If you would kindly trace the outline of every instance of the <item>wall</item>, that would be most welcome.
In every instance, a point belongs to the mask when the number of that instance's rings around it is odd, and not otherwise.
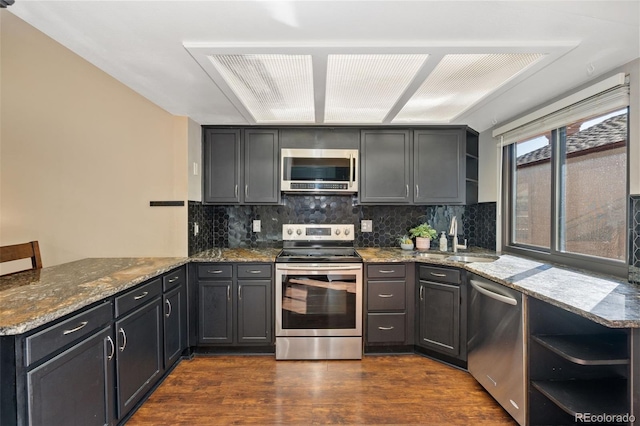
[[[49,266],[87,257],[150,256],[185,256],[187,252],[187,207],[148,207],[151,200],[187,200],[187,142],[189,127],[188,119],[169,114],[5,10],[1,10],[1,96],[2,112],[0,120],[0,245],[39,239],[44,266]]]
[[[190,118],[188,121],[188,200],[193,201],[202,201],[202,127]],[[196,169],[194,174],[194,163],[197,164]]]

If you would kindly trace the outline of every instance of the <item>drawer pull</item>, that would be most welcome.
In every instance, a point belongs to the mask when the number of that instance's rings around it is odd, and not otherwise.
[[[231,286],[228,285],[227,288],[227,294],[228,300],[231,300]]]
[[[169,283],[172,283],[178,280],[179,280],[179,276],[177,276],[173,278],[168,280]]]
[[[219,274],[223,272],[222,270],[207,270],[207,273],[214,274]]]
[[[122,353],[125,349],[127,344],[127,341],[126,334],[123,328],[122,327],[119,329],[119,333],[122,334],[123,338],[123,344],[119,349]]]
[[[394,327],[393,326],[385,327],[379,326],[378,329],[382,331],[389,331],[394,329]]]
[[[66,330],[63,331],[63,335],[67,335],[75,332],[80,330],[85,327],[88,323],[88,321],[83,321],[76,327],[72,329]]]
[[[172,307],[169,299],[166,299],[165,301],[168,308],[168,312],[164,315],[168,318],[170,317],[172,311]]]
[[[393,294],[378,294],[378,297],[383,298],[389,298],[393,297]]]
[[[430,272],[430,275],[437,277],[446,277],[447,275],[442,273],[438,273]]]
[[[115,346],[113,341],[111,338],[111,336],[107,336],[107,341],[109,342],[111,350],[110,354],[108,356],[108,360],[111,360],[115,354]]]
[[[146,291],[141,294],[137,296],[134,296],[134,300],[138,300],[142,299],[148,295],[148,292]]]
[[[254,274],[258,274],[262,272],[261,270],[252,270],[250,271],[249,272],[249,273]]]
[[[396,271],[394,270],[380,270],[377,272],[385,274],[393,273]]]

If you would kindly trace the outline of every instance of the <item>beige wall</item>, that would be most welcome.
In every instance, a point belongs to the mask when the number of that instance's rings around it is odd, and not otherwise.
[[[39,239],[44,266],[49,266],[86,257],[151,256],[187,256],[187,207],[148,207],[151,200],[186,200],[188,191],[187,158],[189,130],[189,119],[169,114],[5,10],[0,11],[1,35],[0,124],[0,245]]]

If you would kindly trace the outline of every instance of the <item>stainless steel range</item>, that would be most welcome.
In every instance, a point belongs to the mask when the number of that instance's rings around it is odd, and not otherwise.
[[[362,359],[362,260],[353,247],[354,225],[285,224],[283,228],[283,249],[276,259],[276,360],[311,359]]]

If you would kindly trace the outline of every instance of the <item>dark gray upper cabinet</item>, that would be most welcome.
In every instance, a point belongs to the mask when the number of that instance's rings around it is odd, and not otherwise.
[[[244,130],[244,195],[244,203],[249,204],[261,204],[270,203],[274,204],[278,203],[280,199],[279,180],[279,153],[278,130],[250,129]]]
[[[302,148],[325,149],[358,149],[360,137],[360,131],[356,128],[339,128],[308,127],[304,128],[286,128],[280,130],[280,148]]]
[[[232,204],[240,202],[240,164],[241,158],[240,129],[206,129],[203,148],[204,180],[203,188],[204,192],[203,200],[207,203],[221,203]]]
[[[381,130],[371,129],[361,131],[360,160],[361,164],[360,199],[361,204],[444,204],[449,205],[477,203],[478,138],[476,133],[465,127],[456,126],[413,129]]]
[[[464,132],[461,128],[452,130],[414,130],[413,180],[413,202],[419,204],[465,204],[465,147]]]
[[[411,164],[410,160],[411,148],[411,135],[409,130],[362,130],[361,135],[360,153],[361,175],[359,195],[361,203],[367,203],[374,204],[379,203],[402,204],[411,203],[410,185],[411,187],[410,176]]]
[[[279,131],[275,129],[204,129],[203,164],[204,172],[203,199],[205,203],[222,204],[276,204],[280,201],[279,180]]]

